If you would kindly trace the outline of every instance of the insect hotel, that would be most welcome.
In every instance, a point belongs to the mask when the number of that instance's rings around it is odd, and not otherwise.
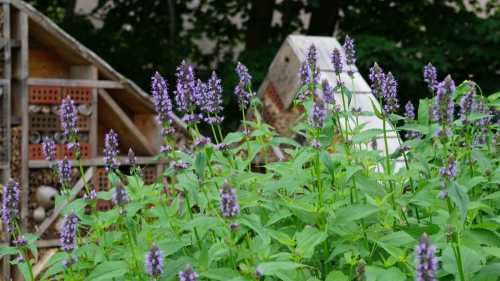
[[[74,178],[72,193],[73,198],[80,193],[85,181],[93,183],[97,190],[109,188],[104,167],[103,155],[104,133],[112,129],[119,134],[121,163],[126,163],[125,159],[129,148],[134,148],[138,165],[142,165],[146,182],[152,182],[156,178],[158,166],[152,157],[158,153],[160,144],[159,131],[154,120],[154,107],[149,95],[131,81],[119,73],[101,58],[84,46],[31,6],[20,0],[0,1],[1,46],[0,76],[0,170],[3,184],[11,177],[21,184],[21,211],[22,227],[29,232],[38,234],[42,239],[38,244],[39,248],[56,247],[58,243],[56,228],[61,208],[55,209],[53,200],[58,191],[57,179],[51,171],[49,162],[44,160],[41,142],[46,135],[57,142],[57,159],[73,157],[66,148],[59,117],[59,108],[63,98],[70,97],[77,106],[82,161],[86,176],[82,179]],[[7,257],[4,261],[3,280],[9,280],[10,272]],[[101,202],[98,208],[105,209],[109,207],[109,202]],[[2,243],[7,243],[5,234],[1,232]]]

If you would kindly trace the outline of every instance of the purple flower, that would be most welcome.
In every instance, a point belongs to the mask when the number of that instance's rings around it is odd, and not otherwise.
[[[77,263],[78,261],[78,257],[76,256],[71,256],[68,258],[63,260],[62,263],[64,268],[68,268],[72,266],[72,265]]]
[[[435,254],[437,249],[432,245],[430,243],[428,236],[424,233],[421,238],[420,244],[416,246],[415,252],[416,264],[416,281],[433,281],[437,280],[438,259]]]
[[[220,144],[215,144],[214,147],[215,150],[218,151],[225,151],[230,147],[227,144],[223,143],[218,143]]]
[[[48,137],[44,137],[42,144],[42,148],[44,156],[45,157],[47,161],[55,161],[56,159],[56,145],[53,139]]]
[[[445,167],[441,167],[439,171],[439,173],[441,177],[445,177],[446,179],[451,180],[457,176],[457,164],[455,158],[452,156],[450,156]]]
[[[239,223],[235,222],[231,222],[229,225],[229,229],[234,232],[238,230],[240,226]]]
[[[297,97],[299,101],[304,101],[308,97],[314,95],[314,90],[319,82],[319,74],[320,70],[317,66],[317,51],[315,46],[311,45],[308,50],[306,55],[306,59],[302,63],[299,72],[299,76],[301,84],[301,91]]]
[[[119,183],[114,190],[113,194],[112,195],[112,203],[116,206],[121,206],[126,204],[129,202],[129,198],[127,190],[124,188],[123,184]]]
[[[12,244],[17,247],[22,247],[27,245],[28,243],[24,236],[25,235],[22,235],[12,241]]]
[[[194,101],[197,100],[196,83],[196,79],[194,71],[191,65],[189,65],[183,60],[176,70],[176,84],[175,99],[177,108],[180,112],[187,113],[190,111]]]
[[[96,200],[97,196],[97,193],[95,189],[93,188],[91,188],[87,194],[86,192],[83,196],[83,199],[89,201],[91,201]]]
[[[335,73],[339,76],[343,69],[343,64],[340,51],[338,51],[340,50],[336,48],[332,51],[331,56],[331,62],[333,66]]]
[[[68,96],[62,100],[60,111],[61,126],[62,126],[64,132],[64,136],[69,137],[70,135],[74,135],[78,133],[77,120],[77,109],[72,99]]]
[[[311,147],[315,148],[316,149],[320,149],[321,147],[321,143],[318,141],[320,140],[314,139],[310,142]]]
[[[132,166],[136,165],[137,159],[134,152],[132,148],[129,148],[127,156],[128,160],[128,164]]]
[[[236,194],[235,189],[230,186],[227,182],[225,182],[220,190],[220,209],[223,216],[228,218],[233,217],[239,214],[240,210],[240,208]]]
[[[430,63],[429,63],[424,67],[423,72],[423,74],[424,80],[427,84],[430,91],[433,92],[434,92],[436,88],[438,83],[437,80],[437,71],[435,67]]]
[[[323,103],[321,102],[315,102],[313,106],[311,112],[311,114],[309,118],[309,122],[312,127],[319,129],[323,127],[326,116],[327,113]]]
[[[255,270],[255,275],[257,279],[259,279],[263,277],[264,273],[264,271],[262,267],[258,266],[257,266]]]
[[[194,140],[193,145],[195,147],[204,147],[206,145],[210,144],[211,142],[210,138],[204,137],[205,136],[200,136]]]
[[[326,79],[322,81],[322,87],[323,95],[322,97],[325,102],[329,104],[335,104],[335,101],[334,90]]]
[[[219,124],[223,122],[224,118],[224,116],[209,116],[202,119],[206,122],[206,123],[210,125],[211,124]]]
[[[369,73],[369,78],[371,82],[371,88],[373,93],[375,97],[381,99],[384,95],[384,93],[386,89],[385,82],[386,84],[386,78],[382,68],[376,63],[374,63],[374,65],[370,68]]]
[[[208,114],[216,114],[222,111],[222,93],[223,89],[222,88],[221,81],[213,71],[211,76],[204,88],[200,93],[203,96],[201,100],[201,104],[198,105],[202,111]],[[200,80],[199,83],[203,84]]]
[[[154,277],[158,277],[162,275],[164,271],[163,266],[163,253],[158,246],[153,246],[148,252],[145,257],[145,265],[146,271],[148,275]]]
[[[346,59],[346,64],[349,65],[355,65],[356,61],[356,53],[354,41],[350,36],[346,35],[344,41],[343,48],[345,53]]]
[[[156,73],[151,77],[151,91],[156,112],[157,112],[156,121],[163,127],[171,124],[172,120],[171,115],[172,117],[172,102],[168,93],[168,87],[166,82],[162,76],[158,72],[154,72]]]
[[[433,108],[432,115],[434,121],[438,122],[442,125],[453,123],[454,105],[452,98],[452,95],[455,88],[454,83],[449,74],[444,81],[440,83],[436,86],[436,93],[435,104]]]
[[[15,223],[18,219],[19,212],[19,208],[20,188],[18,183],[14,180],[10,179],[7,184],[3,185],[2,204],[2,211],[1,209],[2,216],[2,220],[6,233],[12,234],[15,228]]]
[[[188,168],[189,167],[189,163],[182,161],[178,160],[180,161],[176,161],[172,163],[172,167],[176,170],[184,170]]]
[[[251,80],[252,78],[248,71],[247,67],[240,62],[238,62],[236,68],[236,72],[240,80],[236,87],[235,86],[234,92],[238,99],[240,106],[244,106],[249,104],[254,94],[251,90]]]
[[[389,72],[386,76],[385,88],[384,95],[384,111],[386,114],[396,112],[399,107],[399,104],[397,96],[397,86],[398,86],[397,82],[391,72]]]
[[[160,153],[164,154],[167,153],[171,152],[173,149],[170,145],[166,144],[162,145],[160,147]]]
[[[472,111],[476,113],[488,115],[491,114],[491,113],[487,105],[484,100],[484,97],[480,96],[479,99],[474,102],[472,106]],[[484,117],[479,119],[474,122],[475,125],[480,128],[486,127],[490,125],[492,120],[492,116],[486,116]]]
[[[60,230],[60,242],[63,250],[67,252],[71,251],[75,248],[76,244],[76,236],[78,227],[79,219],[76,214],[72,213],[68,214],[64,218],[61,229]]]
[[[410,120],[414,120],[416,115],[415,114],[415,109],[411,101],[408,101],[406,105],[405,106],[405,117]]]
[[[70,161],[65,157],[62,161],[59,161],[58,166],[58,171],[60,183],[64,186],[70,183],[71,177],[72,166]]]
[[[468,123],[467,118],[470,113],[471,113],[474,100],[475,96],[475,89],[471,89],[470,91],[463,95],[460,101],[460,119],[461,119],[463,123]]]
[[[104,161],[106,165],[106,171],[110,171],[116,169],[118,165],[118,160],[117,162],[116,158],[118,154],[118,135],[111,129],[105,136],[105,141],[103,153],[104,153]]]
[[[194,271],[190,265],[188,265],[185,270],[178,273],[179,281],[197,281],[198,279],[198,274]]]
[[[198,121],[203,119],[203,115],[201,114],[191,113],[193,114],[186,114],[180,119],[184,122],[188,124],[192,124],[198,122]]]

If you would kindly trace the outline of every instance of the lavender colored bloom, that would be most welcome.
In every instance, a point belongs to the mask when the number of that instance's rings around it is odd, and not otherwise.
[[[240,226],[239,223],[235,222],[231,222],[229,225],[230,230],[234,232],[238,230]]]
[[[187,113],[192,109],[193,101],[197,101],[198,95],[196,89],[196,79],[194,71],[191,65],[189,65],[183,60],[176,70],[176,84],[175,99],[177,108],[180,112]]]
[[[63,186],[69,184],[71,177],[72,166],[70,161],[65,157],[62,161],[59,161],[58,166],[58,170],[59,178],[60,182]]]
[[[151,77],[151,91],[156,112],[157,112],[156,121],[163,127],[171,124],[172,120],[171,118],[172,114],[172,102],[168,93],[168,87],[166,82],[162,76],[158,72],[154,72],[156,73]]]
[[[42,146],[43,154],[47,161],[55,161],[56,157],[56,145],[53,139],[48,137],[46,137],[43,139]]]
[[[437,78],[437,71],[435,67],[430,63],[429,63],[424,67],[423,72],[423,74],[424,80],[427,84],[430,91],[434,92],[436,88],[438,83]]]
[[[135,155],[135,153],[132,148],[129,148],[127,156],[128,160],[128,164],[132,166],[136,165],[137,159]]]
[[[492,113],[490,111],[484,100],[484,97],[480,96],[479,99],[474,102],[472,106],[472,111],[476,113],[488,115]],[[492,118],[491,116],[486,116],[475,121],[474,123],[477,127],[481,128],[489,126],[491,124]]]
[[[467,93],[463,95],[460,101],[460,118],[464,123],[468,123],[467,118],[467,116],[471,113],[474,99],[475,95],[475,90],[472,89],[472,90]]]
[[[397,96],[397,86],[398,86],[397,82],[391,72],[389,72],[386,76],[385,88],[384,95],[384,111],[386,114],[396,112],[399,107],[399,102]]]
[[[224,116],[209,116],[202,119],[206,122],[206,123],[210,125],[211,124],[219,124],[223,122],[224,118]]]
[[[299,72],[299,76],[302,90],[297,97],[299,101],[304,101],[308,97],[313,96],[316,86],[319,82],[319,69],[317,66],[317,51],[315,46],[311,45],[308,50],[306,55],[306,59],[302,63]]]
[[[22,247],[27,245],[28,243],[24,236],[25,235],[22,235],[20,236],[14,240],[12,242],[13,245],[17,247]]]
[[[311,146],[312,147],[316,149],[317,149],[321,148],[321,144],[317,139],[313,139],[310,144]]]
[[[14,180],[10,179],[7,184],[3,185],[2,204],[2,208],[1,212],[3,225],[6,232],[12,234],[15,228],[15,221],[18,220],[19,212],[19,208],[20,188],[18,183]]]
[[[124,188],[123,184],[119,183],[114,190],[114,191],[112,195],[112,202],[115,206],[119,206],[127,204],[129,202],[129,198],[127,190]]]
[[[251,80],[252,78],[248,71],[247,67],[240,62],[238,62],[236,68],[236,72],[240,80],[236,87],[235,86],[234,92],[238,99],[240,106],[244,106],[249,104],[251,100],[251,98],[256,94],[252,92],[251,91]]]
[[[346,64],[349,65],[355,65],[356,61],[356,54],[355,45],[354,41],[350,36],[346,35],[344,41],[343,48],[345,53],[346,59]]]
[[[405,106],[405,117],[410,120],[414,120],[416,115],[415,114],[415,109],[411,101],[408,101],[406,105]]]
[[[316,102],[313,106],[311,112],[311,114],[309,118],[309,122],[312,127],[319,129],[323,127],[326,116],[327,113],[323,103],[321,102]]]
[[[180,161],[176,161],[172,163],[172,167],[176,170],[184,170],[188,168],[189,168],[189,163],[182,161],[178,160]]]
[[[444,189],[440,191],[438,195],[438,198],[442,200],[447,198],[448,196],[448,191]]]
[[[335,101],[334,90],[326,79],[322,81],[322,89],[323,93],[322,98],[326,103],[331,104],[335,104]]]
[[[68,268],[72,266],[72,265],[77,263],[78,261],[78,257],[76,256],[72,256],[67,259],[64,259],[62,262],[64,268]]]
[[[97,193],[95,189],[93,188],[91,188],[88,193],[84,194],[83,197],[84,200],[91,201],[96,200],[97,196]]]
[[[188,124],[192,124],[198,122],[198,121],[203,119],[203,115],[201,114],[191,113],[193,114],[186,114],[180,119],[184,122]]]
[[[436,86],[436,93],[435,104],[432,111],[432,116],[434,121],[438,122],[442,125],[453,123],[454,105],[452,98],[452,90],[454,90],[454,84],[449,75],[447,78]]]
[[[343,64],[340,51],[340,50],[336,48],[332,51],[331,56],[331,62],[333,66],[335,73],[339,76],[343,69]]]
[[[257,266],[255,270],[255,274],[256,278],[257,278],[259,279],[263,277],[264,273],[264,271],[262,267],[258,266]]]
[[[218,151],[225,151],[230,147],[227,144],[223,143],[218,143],[220,144],[215,144],[214,147],[215,150]]]
[[[235,189],[230,186],[227,182],[225,182],[220,190],[220,209],[223,216],[228,218],[233,217],[239,214],[240,210],[240,208],[236,194]]]
[[[205,136],[200,136],[194,140],[193,145],[195,147],[204,147],[206,145],[210,144],[211,142],[210,138],[204,137]]]
[[[148,252],[145,257],[145,265],[146,271],[148,275],[154,277],[158,277],[162,275],[164,271],[163,265],[163,261],[164,257],[163,253],[158,246],[153,246]]]
[[[439,171],[440,176],[447,178],[445,179],[451,180],[457,176],[457,164],[455,158],[452,156],[450,156],[445,167],[441,167]]]
[[[60,230],[60,242],[63,250],[67,252],[72,251],[76,246],[76,236],[78,228],[79,219],[76,214],[72,213],[68,214],[64,218],[62,226]]]
[[[166,144],[162,145],[160,147],[160,153],[162,153],[162,154],[171,152],[173,149],[170,145]]]
[[[61,125],[63,129],[65,138],[66,137],[70,137],[68,136],[78,133],[77,120],[77,110],[75,105],[72,99],[69,96],[65,98],[62,101],[60,109],[60,115]]]
[[[382,69],[377,63],[373,63],[375,64],[370,68],[369,73],[369,78],[371,82],[371,88],[373,93],[375,97],[381,99],[384,95],[386,88],[385,84],[386,82],[386,78],[385,74]]]
[[[197,281],[198,279],[198,274],[194,271],[190,265],[188,265],[185,270],[178,273],[179,281]]]
[[[211,114],[216,114],[222,111],[222,96],[223,88],[222,90],[221,80],[217,76],[215,72],[212,72],[212,74],[206,85],[206,90],[200,93],[203,96],[201,105],[199,105],[200,109],[206,113]]]
[[[106,171],[110,171],[116,169],[118,165],[118,160],[117,162],[116,158],[118,154],[118,136],[112,129],[105,135],[104,154],[104,161],[106,165]]]
[[[432,245],[430,243],[428,236],[424,233],[421,238],[420,244],[416,246],[415,252],[416,264],[416,281],[436,281],[437,279],[438,260],[435,254],[437,249]]]

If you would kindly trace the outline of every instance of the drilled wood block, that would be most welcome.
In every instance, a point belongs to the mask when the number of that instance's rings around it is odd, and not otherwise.
[[[60,123],[59,118],[57,115],[53,114],[30,114],[30,131],[37,131],[50,132],[59,131],[60,129]]]
[[[67,97],[68,96],[76,103],[91,103],[92,99],[92,88],[82,87],[63,87],[62,92],[63,97]]]
[[[61,88],[54,86],[30,86],[28,93],[28,99],[30,104],[61,104]]]

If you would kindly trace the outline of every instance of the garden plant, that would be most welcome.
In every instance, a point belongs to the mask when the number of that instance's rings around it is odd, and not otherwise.
[[[175,87],[169,89],[165,80],[158,72],[151,78],[151,91],[163,140],[158,160],[166,166],[154,184],[145,185],[131,147],[127,163],[117,163],[119,136],[112,130],[106,133],[104,154],[111,190],[98,192],[86,184],[84,196],[70,202],[63,210],[64,219],[60,229],[60,250],[50,261],[48,267],[41,275],[41,280],[219,280],[223,281],[278,280],[304,281],[383,280],[431,280],[490,281],[500,280],[500,172],[497,146],[500,93],[486,95],[474,81],[465,81],[456,86],[451,76],[441,76],[431,64],[424,67],[422,83],[426,83],[434,98],[420,100],[418,105],[399,105],[397,77],[383,69],[383,62],[371,67],[369,78],[375,99],[369,112],[351,108],[352,93],[345,85],[353,84],[356,57],[353,40],[346,36],[344,51],[332,50],[331,60],[338,78],[334,85],[320,80],[315,46],[310,46],[299,73],[301,86],[293,105],[303,110],[303,115],[292,129],[297,138],[280,137],[259,115],[261,105],[252,87],[251,76],[245,66],[239,63],[235,69],[240,81],[234,90],[239,102],[243,120],[239,131],[223,135],[220,125],[222,119],[222,83],[214,72],[206,82],[199,80],[192,66],[183,61],[177,69]],[[26,280],[33,280],[33,267],[37,253],[35,235],[23,232],[19,226],[19,184],[12,180],[3,186],[2,221],[11,238],[11,245],[0,248],[0,255],[9,255]],[[61,105],[61,122],[76,157],[58,162],[54,161],[54,141],[44,139],[44,152],[61,180],[61,191],[56,204],[69,201],[69,175],[73,165],[84,171],[80,163],[75,104],[67,97]],[[181,116],[193,141],[191,146],[181,149],[173,141],[173,112]],[[358,119],[371,114],[382,120],[383,128],[368,128]],[[389,133],[399,135],[400,147],[395,153],[389,153],[388,138]],[[112,200],[113,209],[102,212],[96,210],[97,200]],[[198,128],[204,122],[213,134],[210,138],[202,135]],[[340,79],[343,71],[348,72],[347,79]]]

